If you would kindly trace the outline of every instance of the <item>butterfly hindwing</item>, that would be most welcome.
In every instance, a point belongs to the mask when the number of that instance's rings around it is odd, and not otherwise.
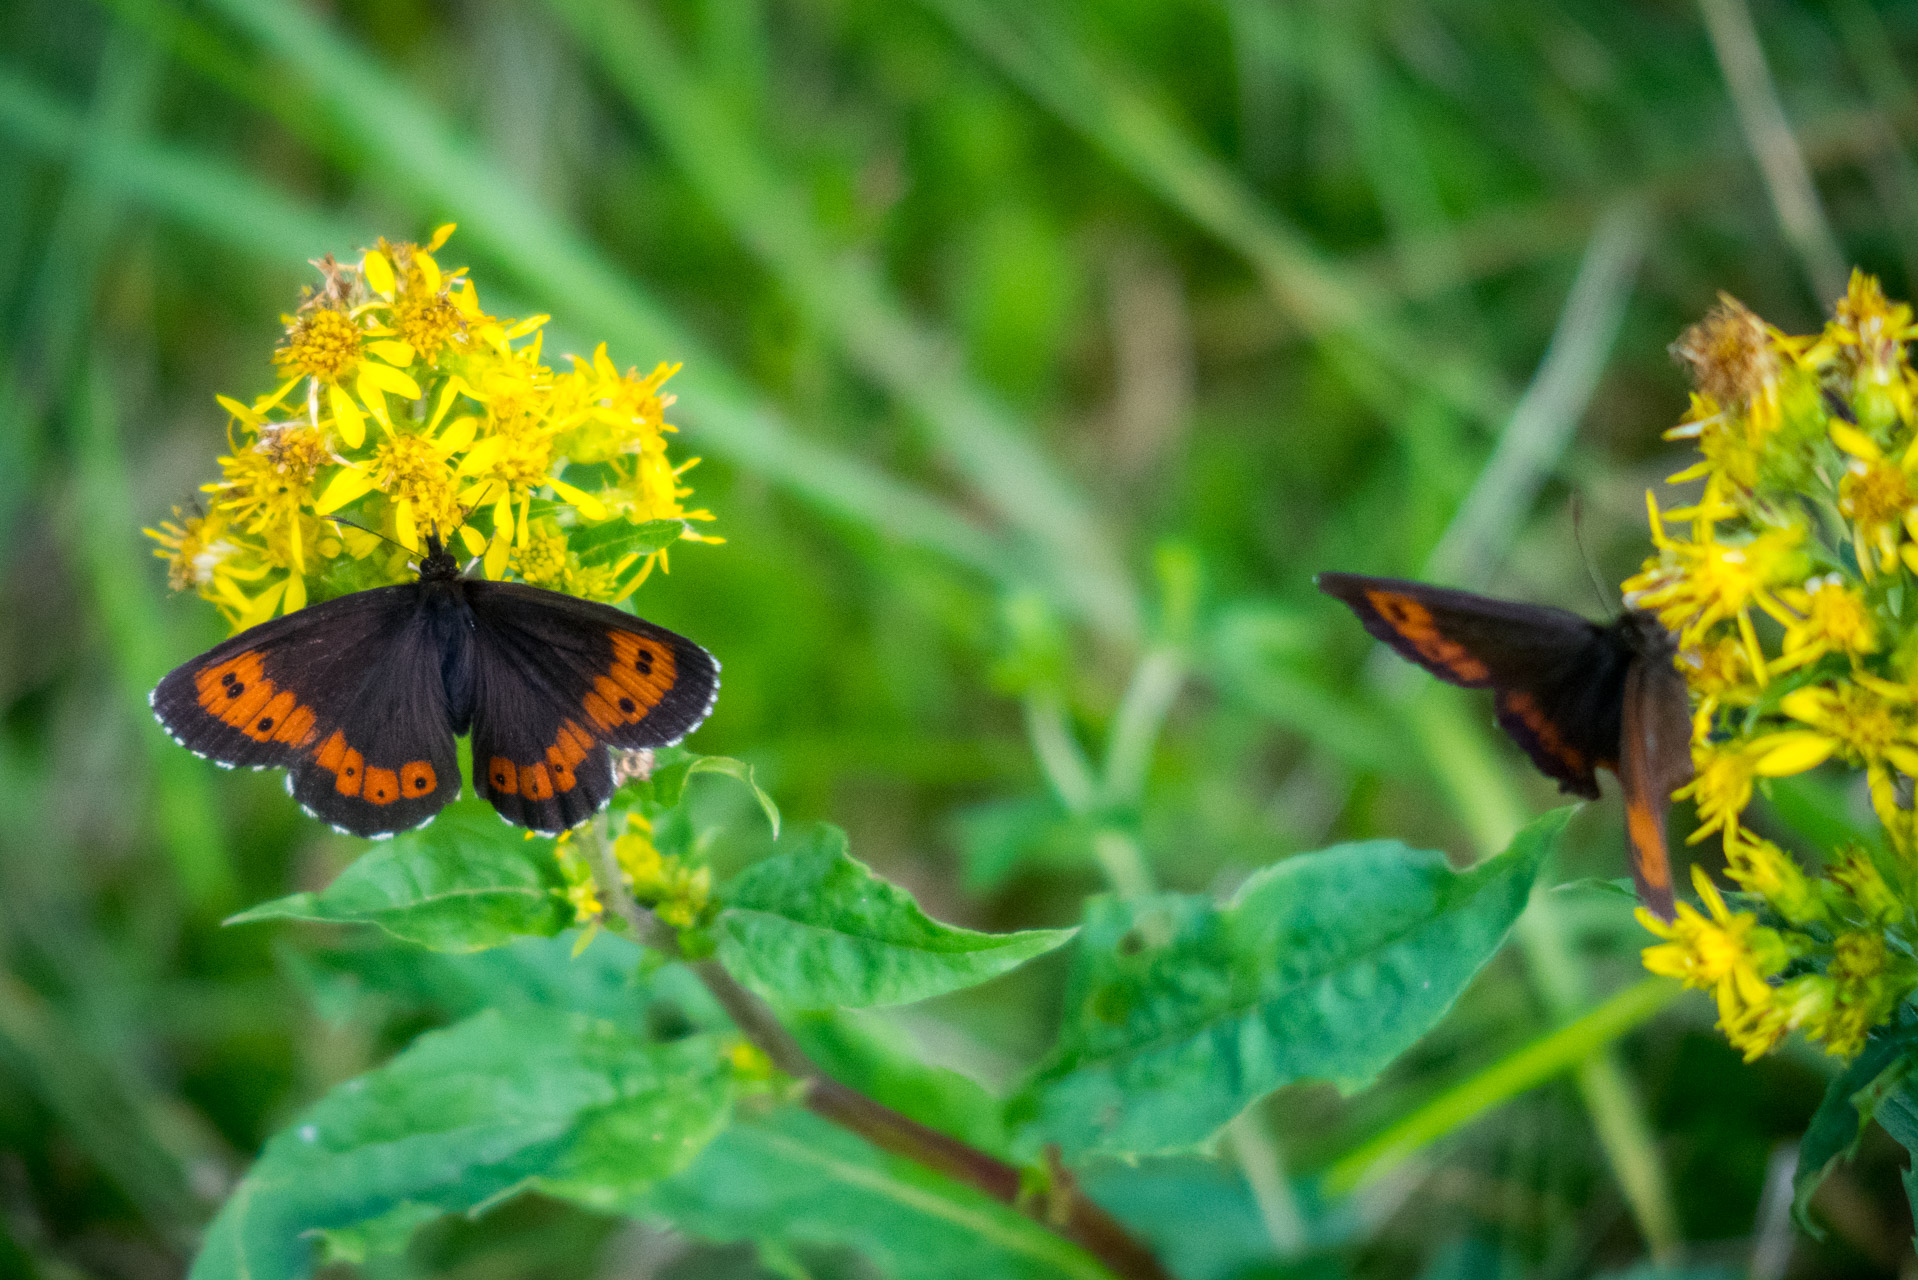
[[[613,782],[607,747],[654,747],[676,743],[704,719],[716,694],[718,665],[712,656],[693,642],[611,607],[518,584],[470,581],[463,584],[474,619],[473,751],[476,787],[507,820],[541,831],[564,830],[596,812],[612,794]]]
[[[1676,918],[1673,879],[1666,839],[1666,818],[1672,793],[1693,777],[1686,689],[1668,657],[1655,651],[1644,654],[1632,667],[1625,687],[1622,718],[1622,762],[1618,771],[1624,790],[1632,870],[1640,899],[1653,912],[1667,921]]]

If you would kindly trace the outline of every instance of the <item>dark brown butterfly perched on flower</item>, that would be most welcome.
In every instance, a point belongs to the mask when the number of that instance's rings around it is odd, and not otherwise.
[[[1348,604],[1371,634],[1445,681],[1465,687],[1494,689],[1498,724],[1564,792],[1598,799],[1597,768],[1611,769],[1623,783],[1633,874],[1641,901],[1663,920],[1675,917],[1673,883],[1664,830],[1671,794],[1693,776],[1687,688],[1672,662],[1678,646],[1670,633],[1647,611],[1631,611],[1602,627],[1568,611],[1401,580],[1325,572],[1316,579],[1320,589]]]
[[[456,559],[429,536],[417,581],[351,593],[253,627],[169,673],[149,695],[156,717],[177,742],[223,766],[286,767],[288,792],[310,813],[346,833],[379,838],[426,823],[461,791],[455,736],[471,729],[476,790],[509,822],[550,834],[576,825],[601,809],[615,789],[608,749],[671,746],[703,722],[717,696],[719,663],[701,646],[615,608],[527,585],[465,578]]]

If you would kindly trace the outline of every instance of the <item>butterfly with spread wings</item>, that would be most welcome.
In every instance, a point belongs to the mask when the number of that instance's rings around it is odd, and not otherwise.
[[[471,730],[476,790],[509,822],[552,834],[582,822],[603,807],[616,787],[608,750],[676,744],[704,720],[717,696],[719,663],[700,645],[610,606],[531,586],[467,578],[437,538],[428,538],[417,581],[347,594],[253,627],[169,673],[149,695],[156,717],[178,743],[225,766],[285,767],[288,791],[308,812],[350,835],[382,837],[426,823],[460,793],[455,737]]]
[[[1599,798],[1596,769],[1611,769],[1623,783],[1632,869],[1641,902],[1664,920],[1675,918],[1673,880],[1666,842],[1666,818],[1672,793],[1692,778],[1691,729],[1686,685],[1673,664],[1677,642],[1649,611],[1628,611],[1610,625],[1599,625],[1571,612],[1402,580],[1325,572],[1316,579],[1320,589],[1346,603],[1372,635],[1450,684],[1494,690],[1498,724],[1563,791],[1590,799]]]

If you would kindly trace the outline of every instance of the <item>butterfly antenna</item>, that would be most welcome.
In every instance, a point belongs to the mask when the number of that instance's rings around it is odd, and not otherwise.
[[[1583,535],[1583,506],[1580,496],[1574,492],[1570,500],[1571,515],[1574,540],[1601,609],[1611,613],[1614,608],[1610,600],[1587,547]]]
[[[322,518],[337,524],[354,528],[387,542],[406,551],[410,554],[417,554],[415,549],[406,547],[404,543],[350,519],[329,515]]]

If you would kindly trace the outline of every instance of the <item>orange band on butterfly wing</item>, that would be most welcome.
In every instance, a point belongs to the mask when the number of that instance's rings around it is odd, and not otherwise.
[[[488,763],[488,776],[492,789],[496,794],[511,795],[518,795],[518,769],[514,762],[504,757],[494,756]]]
[[[361,793],[361,798],[375,805],[391,804],[401,796],[399,776],[394,770],[380,767],[368,767],[365,771],[365,777]]]
[[[1464,646],[1444,635],[1429,608],[1419,601],[1404,594],[1372,589],[1365,592],[1366,599],[1376,613],[1423,658],[1441,667],[1455,679],[1470,684],[1482,683],[1490,679],[1490,669]]]
[[[1500,696],[1499,705],[1518,717],[1536,738],[1541,748],[1572,771],[1582,773],[1589,767],[1583,752],[1566,742],[1559,729],[1530,694],[1522,691],[1509,691]]]

